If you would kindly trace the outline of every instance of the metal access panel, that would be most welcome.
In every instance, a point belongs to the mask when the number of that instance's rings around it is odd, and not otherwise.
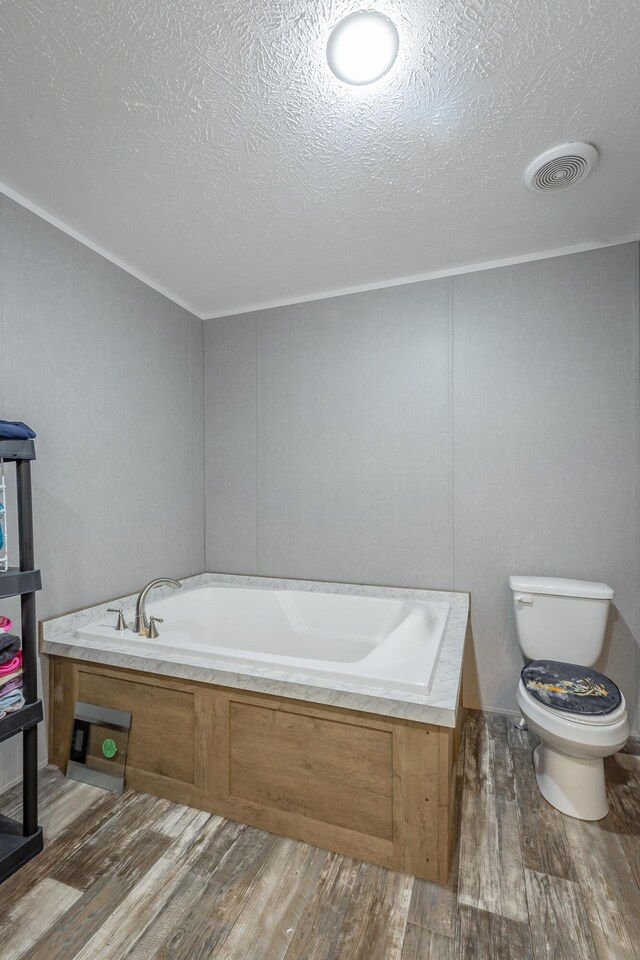
[[[75,702],[74,717],[69,757],[66,770],[66,777],[118,793],[123,792],[131,722],[131,713],[82,702]]]

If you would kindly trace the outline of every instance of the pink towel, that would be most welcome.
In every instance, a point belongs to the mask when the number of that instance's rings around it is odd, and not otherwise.
[[[22,666],[22,653],[20,650],[14,658],[0,666],[0,677],[15,671]]]
[[[12,621],[5,616],[0,616],[0,633],[5,633],[9,632],[12,626]]]

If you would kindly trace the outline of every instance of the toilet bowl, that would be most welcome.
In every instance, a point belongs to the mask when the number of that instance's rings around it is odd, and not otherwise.
[[[629,726],[625,701],[623,696],[620,705],[613,713],[603,716],[584,716],[554,709],[540,703],[531,696],[521,680],[517,692],[518,706],[529,727],[540,737],[541,742],[534,752],[534,765],[538,786],[545,799],[564,814],[583,820],[600,820],[608,814],[603,759],[619,751],[628,740]]]
[[[625,700],[618,687],[607,677],[590,669],[602,653],[609,605],[614,593],[606,584],[560,578],[511,576],[509,582],[514,604],[518,640],[525,658],[531,661],[523,671],[526,681],[521,677],[517,693],[517,702],[524,719],[541,740],[533,756],[537,783],[544,798],[564,814],[583,820],[600,820],[608,813],[603,760],[623,747],[630,733]]]

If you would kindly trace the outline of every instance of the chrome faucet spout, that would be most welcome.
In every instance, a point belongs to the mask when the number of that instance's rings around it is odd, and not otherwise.
[[[136,606],[135,620],[133,626],[133,630],[137,633],[143,636],[148,636],[149,632],[149,622],[146,613],[146,599],[151,590],[161,586],[169,586],[175,589],[181,589],[182,584],[177,581],[170,578],[158,578],[147,584],[140,593],[137,599]]]

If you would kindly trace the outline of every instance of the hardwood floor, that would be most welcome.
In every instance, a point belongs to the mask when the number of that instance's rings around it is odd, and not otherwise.
[[[531,760],[533,737],[514,728],[511,718],[469,712],[457,771],[461,832],[449,885],[441,887],[130,790],[121,797],[66,780],[52,767],[41,775],[41,820],[47,841],[44,853],[0,887],[0,957],[4,960],[295,960],[640,960],[640,741],[631,742],[624,752],[606,762],[611,811],[606,819],[592,825],[563,817],[543,800],[536,787]],[[19,789],[0,796],[0,813],[19,815]]]

